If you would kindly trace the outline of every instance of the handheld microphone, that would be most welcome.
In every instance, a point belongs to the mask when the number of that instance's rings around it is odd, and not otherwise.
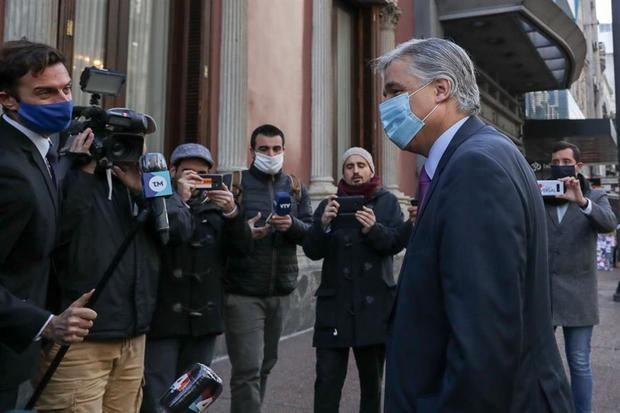
[[[172,195],[172,188],[171,181],[164,156],[160,153],[145,153],[140,159],[140,170],[142,173],[142,184],[144,197],[149,200],[150,207],[156,231],[159,233],[162,244],[166,245],[169,239],[169,223],[165,199],[163,198]]]
[[[165,413],[184,413],[188,412],[203,413],[219,397],[222,392],[223,387],[221,378],[212,370],[208,367],[200,363],[196,363],[182,375],[171,385],[169,389],[160,399],[160,405]]]
[[[291,198],[289,193],[285,192],[276,192],[274,195],[273,205],[274,207],[273,209],[275,214],[281,216],[289,215],[291,210]]]

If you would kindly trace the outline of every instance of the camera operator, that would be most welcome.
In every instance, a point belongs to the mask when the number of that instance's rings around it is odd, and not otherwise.
[[[363,196],[364,203],[347,225],[340,221],[345,217],[339,215],[340,204],[337,197],[333,196],[321,202],[314,214],[314,220],[303,244],[304,251],[309,258],[315,260],[324,259],[322,268],[321,283],[317,291],[316,316],[313,344],[316,349],[316,376],[314,392],[314,411],[318,413],[338,413],[341,391],[345,380],[350,348],[353,348],[360,379],[361,393],[360,412],[380,412],[381,390],[387,331],[387,322],[395,296],[396,286],[393,276],[393,256],[405,247],[412,229],[411,220],[405,221],[397,198],[381,187],[379,178],[374,172],[375,168],[371,154],[362,148],[353,147],[344,152],[342,166],[343,177],[338,186],[338,196]]]
[[[226,254],[232,250],[246,255],[251,247],[251,231],[235,202],[232,192],[224,185],[219,189],[212,190],[196,189],[196,185],[202,181],[201,175],[208,174],[214,164],[210,151],[200,144],[186,143],[177,147],[171,154],[171,172],[176,185],[177,194],[190,206],[193,220],[193,235],[188,242],[170,245],[165,252],[156,308],[147,339],[145,369],[145,397],[141,412],[148,413],[156,412],[159,400],[176,378],[196,362],[211,365],[217,335],[224,332],[222,279],[225,270]]]
[[[42,337],[60,343],[80,342],[87,333],[97,313],[84,307],[92,293],[79,296],[89,288],[76,293],[77,300],[58,317],[43,309],[51,265],[50,256],[55,244],[57,233],[59,204],[53,163],[55,152],[49,137],[66,128],[71,118],[71,80],[64,64],[66,59],[59,51],[47,45],[22,40],[6,42],[0,48],[0,102],[4,113],[0,120],[0,411],[15,408],[19,384],[30,378],[36,363],[39,345],[34,343]]]
[[[36,406],[38,412],[72,412],[77,411],[100,412],[137,412],[141,404],[144,361],[145,337],[154,310],[160,262],[160,241],[154,227],[148,223],[139,228],[94,307],[98,314],[98,319],[86,341],[72,345]],[[79,166],[77,160],[67,174],[63,187],[63,206],[58,269],[62,303],[71,302],[81,291],[90,289],[97,284],[133,225],[139,212],[145,205],[137,160],[115,161],[111,170],[101,167],[111,159],[102,158],[98,162],[93,159]],[[174,196],[166,200],[170,224],[170,240],[184,240],[191,232],[191,218],[189,210],[178,197]],[[89,127],[68,143],[70,149],[66,159],[86,156],[96,138]],[[47,367],[59,348],[55,346],[43,354],[43,366]]]

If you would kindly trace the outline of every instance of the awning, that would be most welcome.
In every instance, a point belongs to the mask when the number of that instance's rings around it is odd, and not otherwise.
[[[586,42],[583,34],[573,19],[551,0],[437,0],[439,19],[444,29],[444,37],[455,41],[469,52],[476,63],[480,67],[510,92],[519,93],[542,90],[565,89],[579,77],[584,62],[586,51]]]
[[[614,164],[618,162],[617,141],[616,131],[611,119],[581,119],[577,120],[561,119],[553,120],[526,120],[523,129],[523,139],[526,157],[530,162],[535,161],[543,163],[549,162],[551,157],[551,149],[554,142],[561,140],[565,140],[578,146],[582,154],[582,162],[594,164]]]

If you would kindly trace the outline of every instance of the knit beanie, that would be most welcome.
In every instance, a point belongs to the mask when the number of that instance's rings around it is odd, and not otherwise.
[[[342,157],[342,168],[344,173],[344,165],[348,158],[353,155],[357,155],[363,158],[368,164],[372,172],[375,173],[375,167],[372,156],[368,151],[363,148],[359,147],[352,147],[345,151]]]

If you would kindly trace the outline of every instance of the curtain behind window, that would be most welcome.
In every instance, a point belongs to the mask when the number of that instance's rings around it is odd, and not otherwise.
[[[135,0],[131,2],[129,30],[127,88],[127,107],[150,115],[155,119],[158,129],[156,133],[147,136],[146,140],[149,151],[162,151],[165,126],[166,94],[168,23],[169,0]]]
[[[6,0],[4,40],[18,40],[24,37],[31,41],[39,42],[51,45],[55,47],[57,43],[58,13],[58,0]]]
[[[95,66],[99,68],[105,67],[104,57],[105,49],[105,32],[107,24],[106,20],[108,0],[77,0],[76,7],[74,45],[74,57],[72,70],[73,84],[72,92],[75,105],[89,105],[90,94],[84,93],[80,90],[79,81],[82,70],[86,67]]]

